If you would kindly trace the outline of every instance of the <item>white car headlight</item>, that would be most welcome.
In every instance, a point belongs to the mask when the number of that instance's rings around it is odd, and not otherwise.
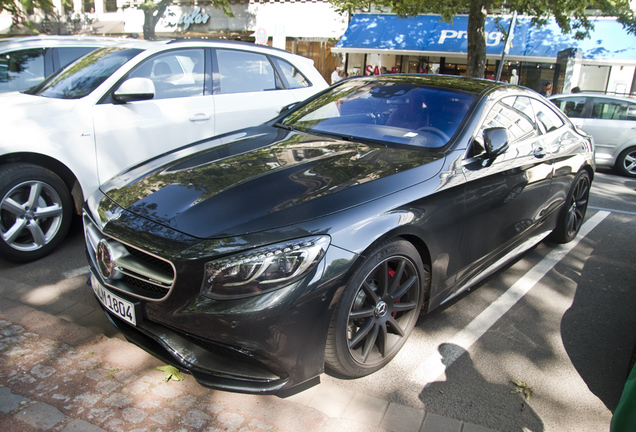
[[[243,253],[212,261],[205,264],[205,277],[201,291],[202,295],[216,299],[233,299],[257,295],[284,287],[300,279],[309,273],[317,264],[324,255],[330,243],[330,238],[326,236],[315,236],[285,242],[248,251]]]

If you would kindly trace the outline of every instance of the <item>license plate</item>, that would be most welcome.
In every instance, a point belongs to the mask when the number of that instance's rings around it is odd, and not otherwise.
[[[106,308],[115,315],[131,324],[136,326],[137,323],[134,304],[115,295],[106,289],[100,284],[93,281],[92,286],[97,298],[102,304]]]

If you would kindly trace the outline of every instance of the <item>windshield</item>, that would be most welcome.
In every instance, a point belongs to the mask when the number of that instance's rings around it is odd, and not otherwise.
[[[52,76],[39,85],[24,92],[28,94],[60,99],[76,99],[81,98],[89,94],[125,63],[143,50],[137,49],[129,49],[113,47],[98,49],[83,57],[58,73]]]
[[[346,82],[292,113],[282,121],[283,125],[306,132],[323,133],[349,139],[369,139],[378,141],[421,146],[431,148],[438,148],[447,144],[458,129],[474,100],[474,96],[444,88],[428,86],[415,82],[410,82],[397,76],[395,80],[357,79]]]

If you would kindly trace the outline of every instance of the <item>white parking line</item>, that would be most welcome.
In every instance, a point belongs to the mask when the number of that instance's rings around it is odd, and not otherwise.
[[[453,352],[444,351],[444,364],[440,354],[436,353],[429,356],[411,375],[410,381],[423,387],[429,383],[437,381],[441,374],[466,351],[498,320],[509,310],[561,260],[591,231],[611,213],[604,211],[599,211],[582,226],[578,235],[572,242],[557,246],[528,272],[494,302],[447,342],[451,350],[454,344],[458,348]]]
[[[632,215],[636,216],[636,212],[624,211],[622,210],[610,209],[598,207],[589,206],[588,209],[590,209],[604,211],[612,213],[616,213],[623,214]]]
[[[72,270],[65,272],[62,273],[63,278],[68,279],[68,278],[72,278],[81,275],[88,274],[90,267],[89,265],[83,267]]]

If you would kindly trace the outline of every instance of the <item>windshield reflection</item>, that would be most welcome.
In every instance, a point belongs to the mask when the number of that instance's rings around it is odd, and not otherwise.
[[[39,85],[24,92],[28,94],[60,99],[76,99],[81,98],[89,94],[125,63],[143,50],[137,49],[129,49],[114,47],[110,47],[97,50],[83,57],[66,68],[50,77]]]
[[[346,139],[365,139],[434,148],[438,148],[447,144],[458,129],[475,99],[474,95],[437,87],[431,87],[421,83],[396,80],[382,80],[366,79],[346,82],[284,118],[283,125],[306,132],[323,133]]]

